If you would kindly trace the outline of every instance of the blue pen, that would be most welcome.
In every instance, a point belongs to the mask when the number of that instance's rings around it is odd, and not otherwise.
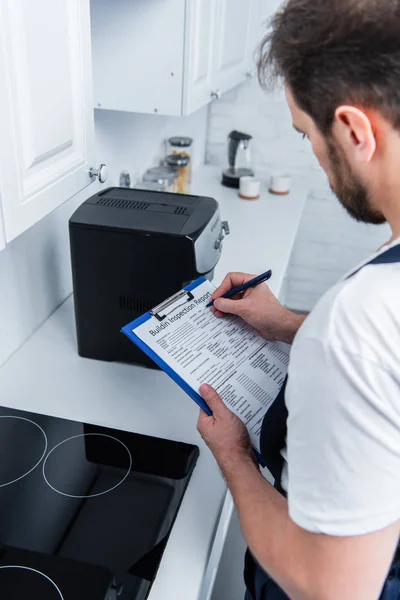
[[[239,293],[243,292],[251,288],[253,288],[264,282],[268,281],[272,275],[272,271],[270,270],[258,276],[244,284],[233,289],[222,296],[222,298],[228,299],[234,296]],[[207,308],[214,305],[214,300],[207,304]]]

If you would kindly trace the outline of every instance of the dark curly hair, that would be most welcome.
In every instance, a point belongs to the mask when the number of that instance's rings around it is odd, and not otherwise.
[[[377,109],[395,128],[400,130],[400,0],[287,0],[282,9],[271,19],[269,31],[260,47],[258,64],[259,78],[262,85],[267,88],[277,78],[283,77],[299,107],[310,115],[322,133],[330,133],[336,108],[342,104],[350,103],[366,109]]]

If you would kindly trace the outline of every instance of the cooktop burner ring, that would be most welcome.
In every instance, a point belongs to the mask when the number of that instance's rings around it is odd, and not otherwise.
[[[44,442],[44,449],[41,456],[34,466],[20,476],[15,478],[12,480],[4,483],[0,483],[0,488],[10,485],[17,482],[24,478],[37,468],[45,456],[47,451],[48,443],[47,435],[46,434],[42,427],[32,420],[27,418],[15,415],[1,415],[0,419],[18,419],[18,420],[33,424],[40,431],[43,436]]]
[[[57,493],[66,497],[77,499],[96,498],[112,491],[121,485],[129,475],[131,471],[133,462],[131,453],[128,447],[122,441],[115,437],[110,435],[98,433],[88,433],[86,434],[81,434],[70,437],[58,443],[47,455],[42,466],[42,473],[45,481],[50,488]],[[72,440],[83,437],[88,437],[90,436],[94,436],[107,438],[118,442],[127,452],[129,459],[129,465],[126,473],[122,479],[117,484],[106,490],[95,494],[83,495],[68,494],[59,490],[51,484],[46,476],[45,470],[48,459],[57,448],[66,443]]]
[[[60,590],[53,580],[45,574],[40,571],[33,568],[21,565],[1,565],[0,569],[20,569],[35,573],[36,574],[44,578],[51,584],[58,594],[60,599],[60,600],[64,600],[64,598]]]

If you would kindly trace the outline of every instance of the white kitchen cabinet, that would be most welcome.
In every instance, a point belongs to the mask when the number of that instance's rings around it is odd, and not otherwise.
[[[270,0],[255,0],[250,3],[251,5],[249,40],[247,48],[246,71],[246,75],[249,77],[255,77],[257,73],[257,65],[256,65],[258,50],[259,46],[267,31],[267,22],[271,15],[274,11],[270,4]]]
[[[249,58],[253,53],[256,42],[255,14],[259,13],[260,0],[133,0],[92,0],[92,34],[95,108],[142,113],[155,113],[179,116],[190,114],[246,79],[249,69]]]
[[[217,10],[217,19],[214,54],[213,87],[217,94],[221,94],[239,84],[245,79],[248,69],[249,50],[254,44],[252,25],[253,25],[253,9],[257,4],[257,0],[252,0],[245,2],[241,0],[218,0],[216,4]]]
[[[89,169],[94,166],[94,131],[89,0],[3,0],[0,4],[0,77],[3,91],[0,95],[0,176],[2,203],[6,241],[10,241],[92,182],[94,178],[89,176]]]
[[[213,92],[214,60],[214,54],[217,19],[216,0],[188,0],[187,5],[187,10],[185,24],[185,53],[182,67],[184,71],[183,88],[183,114],[191,114],[211,101]]]
[[[185,0],[92,0],[91,7],[93,67],[94,87],[94,107],[98,108],[141,113],[181,114],[182,104],[183,61],[185,16]]]

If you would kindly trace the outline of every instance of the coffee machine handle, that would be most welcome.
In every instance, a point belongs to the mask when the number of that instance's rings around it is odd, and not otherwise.
[[[229,166],[233,169],[235,169],[236,165],[237,152],[240,144],[242,142],[248,143],[252,138],[252,136],[238,131],[232,131],[229,135],[228,157],[229,161]]]

